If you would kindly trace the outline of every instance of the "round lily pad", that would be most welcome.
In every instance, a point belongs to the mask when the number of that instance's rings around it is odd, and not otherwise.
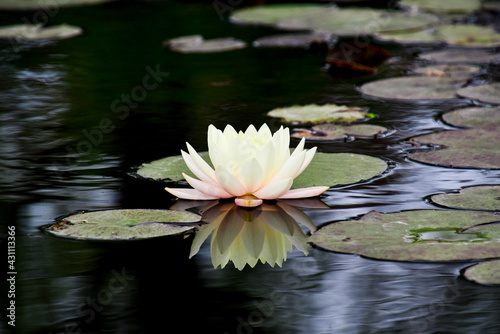
[[[500,82],[495,82],[497,83],[493,83],[477,86],[469,86],[458,90],[457,94],[462,97],[480,101],[481,102],[492,104],[500,104]]]
[[[446,131],[419,136],[413,138],[417,143],[439,145],[439,147],[429,151],[421,151],[409,154],[409,158],[420,162],[447,167],[490,169],[500,169],[500,135],[500,126],[496,125],[492,125],[484,127],[469,129]]]
[[[318,13],[324,10],[330,10],[331,6],[323,6],[316,4],[274,4],[272,5],[258,6],[235,10],[230,17],[230,19],[233,23],[244,24],[256,24],[273,25],[278,23],[279,21],[287,18],[305,15],[313,13]]]
[[[294,180],[292,188],[298,188],[325,185],[345,185],[359,182],[370,179],[382,174],[388,167],[386,162],[378,158],[365,155],[346,153],[316,153],[313,159],[307,168]],[[169,180],[176,181],[183,180],[182,172],[194,177],[194,175],[189,170],[181,156],[173,156],[147,163],[142,165],[137,172],[140,176],[157,180]],[[210,164],[207,152],[201,152],[200,156]]]
[[[417,210],[386,214],[373,211],[365,215],[361,219],[336,222],[325,226],[311,235],[311,243],[327,250],[344,253],[350,253],[376,259],[400,261],[443,261],[485,259],[496,258],[500,257],[500,224],[488,224],[499,220],[498,214],[473,211]]]
[[[174,51],[185,53],[208,53],[230,51],[245,48],[247,43],[233,38],[220,38],[216,39],[206,40],[200,35],[194,35],[188,36],[180,37],[168,40],[162,44],[167,45]]]
[[[474,50],[452,49],[448,49],[450,50],[437,51],[421,54],[418,58],[433,62],[445,64],[485,64],[493,62],[500,60],[500,55],[498,54],[492,53],[486,50]]]
[[[470,280],[480,284],[489,285],[495,285],[500,284],[500,260],[492,260],[494,261],[483,262],[473,266],[467,268],[463,273],[464,277]]]
[[[0,10],[43,10],[51,13],[55,8],[64,7],[78,6],[85,5],[92,5],[114,1],[116,0],[57,0],[51,1],[29,0],[2,0],[0,3]]]
[[[443,43],[442,39],[437,35],[435,34],[433,30],[425,29],[424,30],[412,31],[395,32],[391,32],[377,33],[375,36],[378,40],[386,42],[390,42],[404,44],[430,44]]]
[[[345,126],[328,123],[314,126],[310,129],[294,129],[291,135],[291,137],[299,139],[306,138],[306,141],[329,141],[344,140],[350,137],[361,138],[375,138],[378,136],[382,136],[389,130],[386,128],[381,126],[368,124],[361,124],[347,125]]]
[[[46,229],[48,233],[58,236],[80,239],[99,240],[120,240],[143,239],[171,235],[181,234],[195,228],[191,225],[179,225],[179,223],[195,223],[201,221],[201,216],[187,211],[161,210],[139,209],[124,209],[122,210],[110,210],[81,213],[66,217]]]
[[[310,48],[314,44],[326,44],[331,38],[331,34],[317,33],[299,33],[295,34],[285,34],[269,36],[260,38],[254,41],[253,44],[255,47],[262,48]]]
[[[420,8],[431,12],[440,13],[461,13],[459,14],[470,13],[481,8],[481,0],[448,0],[444,1],[428,0],[402,0],[400,4],[407,6],[416,6]]]
[[[366,118],[368,116],[366,108],[341,106],[333,104],[318,105],[312,104],[311,105],[284,107],[286,108],[277,108],[268,112],[267,115],[271,117],[280,118],[287,123],[306,124],[313,123],[336,122],[350,122]]]
[[[414,73],[417,74],[429,76],[447,77],[454,78],[466,78],[471,76],[477,73],[481,70],[481,66],[471,65],[467,65],[432,65],[418,68],[413,70]]]
[[[74,37],[82,34],[83,30],[79,27],[64,24],[43,28],[41,24],[31,25],[33,24],[20,24],[8,26],[0,27],[0,38],[13,38],[25,40],[53,40],[64,39]]]
[[[430,200],[434,203],[443,206],[458,209],[491,210],[489,211],[500,211],[500,186],[496,185],[497,186],[481,186],[469,187],[462,189],[457,193],[438,194],[430,197]]]
[[[460,79],[437,77],[425,77],[417,76],[415,77],[401,77],[378,80],[367,83],[361,86],[360,90],[363,94],[386,99],[409,100],[444,100],[457,98],[456,91],[465,83],[464,79]]]
[[[442,117],[443,121],[453,126],[460,127],[481,127],[489,125],[500,125],[500,107],[474,107],[470,108],[467,108],[455,110],[444,114]]]

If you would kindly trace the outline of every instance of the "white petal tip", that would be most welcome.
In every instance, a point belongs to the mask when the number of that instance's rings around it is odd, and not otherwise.
[[[318,196],[326,191],[331,187],[325,186],[315,186],[317,187],[313,187],[294,189],[290,190],[282,196],[281,195],[280,199],[289,199],[306,198]]]
[[[235,204],[242,207],[255,207],[260,206],[263,202],[263,200],[253,196],[241,196],[236,198],[235,199]]]

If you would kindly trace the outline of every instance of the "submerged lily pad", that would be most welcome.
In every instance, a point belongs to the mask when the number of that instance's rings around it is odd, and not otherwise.
[[[74,37],[82,34],[83,30],[79,27],[64,24],[43,28],[41,24],[31,25],[33,24],[17,24],[19,25],[4,26],[0,28],[0,38],[15,38],[25,40],[53,40],[64,39]]]
[[[400,261],[443,261],[500,258],[500,224],[488,224],[499,220],[500,216],[493,213],[470,211],[418,210],[386,214],[373,211],[365,215],[361,219],[336,222],[325,226],[311,235],[311,243],[327,250],[344,253],[350,253],[376,259]]]
[[[488,84],[477,86],[469,86],[461,89],[456,93],[462,97],[480,101],[481,102],[492,104],[500,104],[500,81],[495,83]]]
[[[388,167],[386,162],[378,158],[365,155],[346,153],[316,153],[313,159],[307,168],[294,180],[292,188],[297,188],[324,185],[345,185],[360,182],[381,175]],[[137,173],[143,177],[158,180],[167,180],[178,181],[183,180],[182,172],[194,177],[186,165],[181,156],[172,156],[144,164],[140,167]],[[208,152],[201,152],[200,156],[210,164],[208,156]]]
[[[260,38],[254,41],[253,46],[260,48],[273,48],[271,47],[280,48],[309,48],[315,44],[326,44],[331,38],[331,34],[319,33],[299,33],[295,34],[285,34],[269,36]]]
[[[452,78],[466,78],[471,76],[477,73],[481,70],[481,66],[469,65],[431,65],[429,66],[421,67],[413,70],[413,73],[428,76],[448,77]]]
[[[116,0],[57,0],[51,1],[29,0],[2,0],[0,3],[0,10],[43,10],[51,13],[55,8],[64,7],[78,6],[85,5],[92,5],[114,1]]]
[[[447,167],[490,169],[500,169],[500,135],[500,126],[496,125],[492,125],[484,127],[469,129],[446,131],[419,136],[413,138],[418,143],[439,145],[441,146],[430,151],[422,151],[409,154],[409,158],[420,162]]]
[[[344,140],[350,137],[361,138],[375,138],[378,136],[383,136],[388,130],[387,128],[380,126],[368,124],[361,124],[347,125],[345,126],[328,123],[329,124],[322,124],[314,126],[310,129],[294,129],[291,135],[291,137],[299,139],[304,138],[311,141],[329,141]]]
[[[411,6],[416,6],[420,8],[431,12],[440,13],[451,13],[449,14],[457,13],[461,14],[468,13],[481,9],[481,0],[448,0],[444,1],[428,0],[402,0],[401,3],[402,5]]]
[[[311,104],[312,105],[296,106],[273,109],[267,113],[268,116],[282,119],[285,123],[296,123],[300,124],[332,122],[350,122],[366,118],[368,115],[366,109],[367,108],[341,106],[330,104],[321,105]]]
[[[481,186],[469,187],[462,189],[457,193],[438,194],[430,197],[431,201],[439,205],[452,208],[461,209],[487,210],[494,211],[500,211],[500,186],[496,185],[497,186]]]
[[[171,235],[180,234],[194,228],[193,226],[179,225],[177,223],[195,223],[201,220],[200,215],[185,211],[161,210],[137,209],[125,209],[123,210],[111,210],[90,212],[77,214],[66,217],[61,221],[54,224],[47,229],[47,232],[57,236],[67,237],[81,239],[104,240],[119,240],[142,239]]]
[[[483,262],[473,266],[467,268],[463,273],[464,277],[470,280],[480,284],[489,285],[495,285],[500,284],[500,260],[492,260],[494,261]]]
[[[467,108],[455,110],[444,114],[442,117],[443,121],[453,126],[460,127],[481,127],[489,125],[500,125],[500,107],[475,107],[471,108]]]
[[[363,94],[386,99],[411,100],[444,100],[457,98],[456,91],[466,82],[462,79],[436,77],[425,77],[417,76],[415,77],[401,77],[378,80],[367,83],[361,86],[360,90]]]
[[[168,40],[163,43],[165,46],[169,46],[174,51],[185,53],[206,53],[230,51],[245,48],[247,43],[233,38],[220,38],[216,39],[206,40],[200,35],[193,35],[189,36],[180,37]]]

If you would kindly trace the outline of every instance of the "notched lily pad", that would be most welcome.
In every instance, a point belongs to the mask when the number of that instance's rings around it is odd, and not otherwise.
[[[351,122],[368,117],[367,108],[340,106],[334,104],[318,105],[312,104],[311,105],[284,107],[286,108],[277,108],[268,112],[267,115],[271,117],[280,118],[286,123],[303,124],[333,122]]]
[[[443,114],[442,118],[444,122],[453,126],[460,127],[483,127],[489,125],[500,125],[500,107],[474,107],[472,108],[467,108],[455,110],[447,113]]]
[[[110,210],[81,213],[66,217],[46,229],[48,233],[58,236],[80,239],[99,240],[120,240],[143,239],[171,235],[181,234],[195,227],[191,225],[179,225],[179,223],[195,223],[201,220],[200,215],[185,211],[139,209],[126,209],[122,210]]]
[[[446,131],[414,137],[414,141],[423,144],[431,144],[439,146],[429,151],[421,151],[409,154],[410,159],[425,163],[446,167],[489,169],[500,169],[500,146],[494,143],[500,143],[500,126],[496,125],[485,126],[485,127],[469,129]]]
[[[174,51],[185,53],[208,53],[230,51],[245,48],[247,43],[230,37],[228,38],[221,38],[206,40],[200,35],[188,36],[180,37],[164,41],[163,45],[168,46]]]
[[[312,243],[324,249],[337,252],[356,254],[376,259],[399,261],[443,261],[485,259],[496,258],[500,257],[500,224],[489,224],[500,220],[498,214],[472,211],[416,210],[403,212],[386,214],[373,211],[365,215],[361,219],[336,222],[325,226],[312,234],[311,239]]]
[[[446,64],[485,64],[493,62],[500,60],[500,55],[498,54],[492,53],[486,50],[474,50],[452,49],[447,50],[424,53],[419,56],[420,59],[427,60],[431,62]]]
[[[462,189],[457,193],[436,194],[430,197],[431,202],[443,206],[456,209],[470,209],[477,210],[500,211],[500,186],[496,185],[497,186],[479,186],[469,187]]]
[[[500,260],[492,260],[494,261],[483,262],[473,266],[469,267],[464,271],[463,276],[469,280],[480,284],[489,285],[496,285],[500,284]]]
[[[368,124],[361,124],[347,125],[345,126],[328,123],[329,124],[322,124],[314,126],[310,129],[294,129],[291,135],[291,137],[299,139],[306,138],[306,141],[332,141],[345,140],[351,137],[358,138],[376,138],[385,137],[388,132],[387,128],[381,126]]]
[[[324,44],[326,50],[326,45],[331,38],[331,34],[321,33],[298,33],[296,34],[286,34],[276,35],[264,37],[258,39],[253,42],[254,47],[261,48],[310,48],[316,45],[319,47]]]
[[[79,27],[63,24],[55,26],[52,26],[45,28],[40,24],[17,24],[19,25],[4,26],[0,28],[0,38],[13,38],[23,40],[56,40],[74,37],[82,34],[83,30]]]
[[[497,83],[493,83],[477,86],[469,86],[461,89],[456,93],[462,97],[480,101],[481,102],[492,104],[500,104],[500,82],[495,82]]]

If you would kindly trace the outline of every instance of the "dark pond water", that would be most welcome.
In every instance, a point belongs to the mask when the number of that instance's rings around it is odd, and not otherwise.
[[[438,168],[407,160],[404,141],[411,136],[449,128],[438,119],[442,113],[470,103],[464,100],[439,103],[404,103],[367,99],[356,91],[361,83],[378,78],[404,75],[419,63],[414,55],[429,48],[387,46],[395,56],[381,68],[377,75],[356,80],[334,80],[324,71],[324,55],[301,50],[260,50],[252,48],[233,52],[199,55],[173,53],[160,46],[163,39],[201,33],[207,38],[233,36],[249,42],[271,33],[273,29],[236,26],[219,17],[212,5],[166,1],[124,1],[101,6],[59,10],[50,20],[50,24],[68,23],[85,28],[85,35],[56,43],[15,43],[5,41],[0,44],[0,215],[4,237],[8,226],[16,225],[16,328],[19,333],[149,333],[168,332],[215,333],[500,333],[500,288],[480,286],[458,277],[460,270],[471,263],[398,263],[372,260],[311,249],[308,258],[295,248],[281,268],[261,264],[239,271],[230,266],[213,270],[208,243],[191,261],[188,257],[192,238],[175,237],[123,243],[80,242],[51,237],[41,232],[39,227],[53,222],[56,217],[80,210],[124,208],[170,208],[175,199],[163,190],[164,185],[129,175],[140,163],[179,153],[187,141],[200,150],[206,149],[206,131],[209,123],[221,128],[228,123],[239,129],[266,122],[275,130],[281,125],[264,115],[272,108],[294,104],[331,103],[367,106],[378,116],[373,122],[399,131],[385,139],[318,145],[324,152],[355,152],[381,157],[393,162],[396,168],[383,177],[367,183],[328,191],[324,199],[330,209],[306,211],[318,226],[332,221],[351,218],[375,210],[383,212],[435,208],[424,199],[431,194],[479,184],[500,184],[500,171]],[[16,13],[0,12],[1,24],[21,23],[24,16],[31,20],[34,12]],[[477,81],[490,79],[493,68],[485,67]],[[0,308],[9,307],[4,279]],[[0,331],[11,329],[2,315]],[[149,74],[148,90],[140,89]]]

